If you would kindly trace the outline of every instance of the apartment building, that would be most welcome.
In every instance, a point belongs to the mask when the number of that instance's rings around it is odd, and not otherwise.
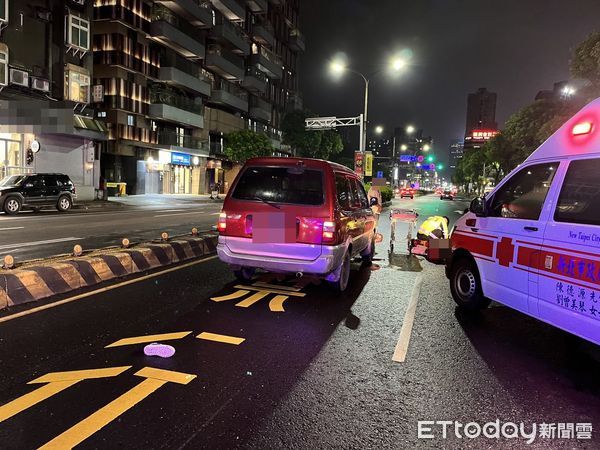
[[[94,0],[93,50],[94,54],[94,84],[103,86],[104,101],[96,110],[97,119],[105,120],[109,138],[102,146],[102,174],[107,181],[126,182],[128,194],[151,193],[207,193],[216,182],[225,191],[234,173],[233,166],[223,155],[224,137],[229,132],[246,128],[266,134],[282,152],[280,125],[284,112],[301,107],[296,68],[299,54],[304,51],[304,42],[298,27],[298,0]]]
[[[92,106],[95,99],[92,83],[93,59],[91,51],[92,3],[84,0],[0,0],[0,177],[13,174],[39,172],[59,172],[68,174],[76,185],[79,200],[92,200],[95,196],[99,185],[100,171],[98,143],[107,138],[102,122],[94,119]]]

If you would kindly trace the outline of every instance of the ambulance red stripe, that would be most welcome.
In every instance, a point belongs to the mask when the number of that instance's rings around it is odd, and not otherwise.
[[[493,257],[494,253],[494,241],[486,239],[482,239],[477,236],[468,234],[462,231],[455,230],[452,236],[452,248],[465,248],[471,252],[490,257]]]

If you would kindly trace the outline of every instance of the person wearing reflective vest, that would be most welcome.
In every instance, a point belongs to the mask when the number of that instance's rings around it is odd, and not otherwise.
[[[421,240],[438,239],[448,239],[449,233],[448,229],[449,223],[449,218],[445,216],[432,216],[425,220],[419,229],[417,233],[417,238]]]

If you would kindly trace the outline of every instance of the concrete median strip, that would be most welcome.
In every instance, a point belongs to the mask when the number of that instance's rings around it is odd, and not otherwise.
[[[163,267],[197,258],[215,254],[218,237],[214,232],[200,236],[177,237],[170,241],[157,243],[146,243],[127,249],[112,248],[95,251],[89,255],[80,257],[66,257],[58,260],[40,261],[30,264],[25,264],[13,270],[0,270],[0,309],[48,298],[55,295],[62,294],[108,281],[156,268]]]

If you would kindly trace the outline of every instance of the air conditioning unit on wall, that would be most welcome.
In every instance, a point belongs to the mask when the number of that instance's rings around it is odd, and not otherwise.
[[[48,93],[50,90],[50,81],[42,78],[32,78],[32,82],[31,87],[35,90],[36,90]]]
[[[29,87],[29,73],[25,71],[11,68],[10,71],[10,84],[26,87]]]

